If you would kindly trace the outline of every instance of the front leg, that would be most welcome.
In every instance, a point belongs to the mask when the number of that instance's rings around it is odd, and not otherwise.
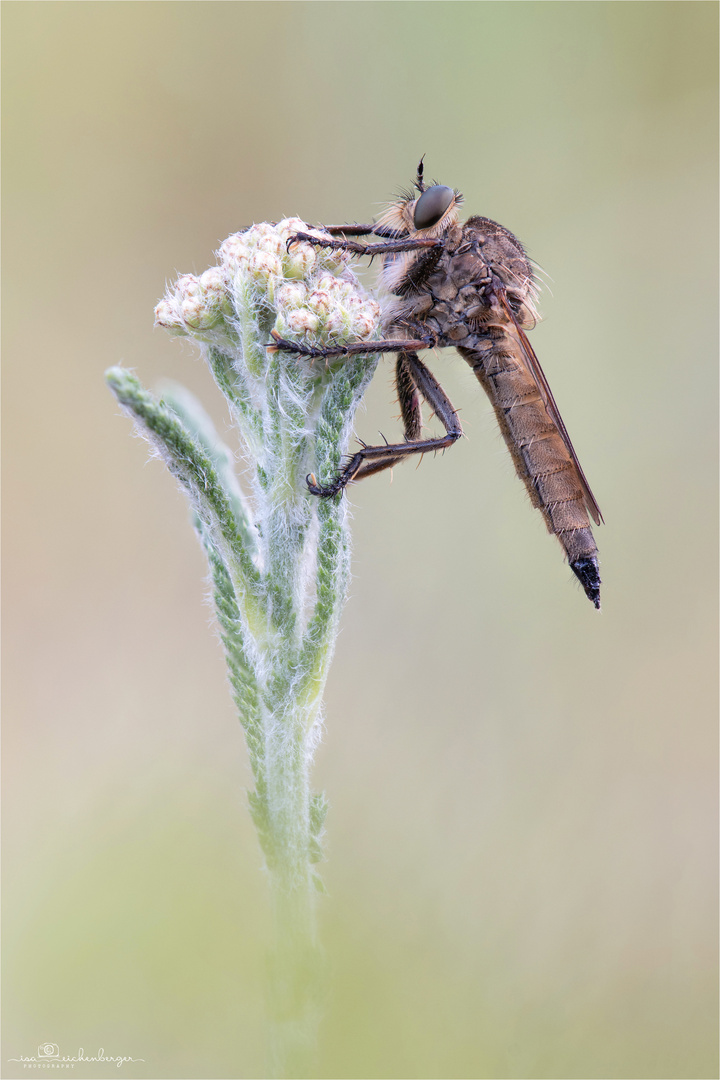
[[[295,242],[307,242],[314,246],[346,251],[360,255],[366,254],[371,256],[430,248],[443,247],[444,240],[429,238],[411,238],[391,240],[385,243],[360,244],[344,239],[331,239],[318,237],[304,232],[298,232],[289,238],[286,245],[288,250]]]

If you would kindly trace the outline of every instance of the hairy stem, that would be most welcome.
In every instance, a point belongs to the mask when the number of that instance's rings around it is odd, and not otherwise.
[[[202,406],[184,388],[168,383],[160,399],[146,391],[132,373],[115,367],[106,374],[111,390],[177,479],[192,505],[194,524],[208,559],[216,612],[233,695],[246,737],[255,786],[248,798],[270,881],[275,938],[271,953],[269,1002],[273,1076],[311,1076],[323,992],[316,906],[322,884],[314,866],[322,856],[322,836],[327,806],[325,795],[311,792],[310,769],[320,727],[323,693],[349,577],[349,537],[343,499],[318,500],[309,495],[304,477],[310,471],[326,482],[337,473],[350,436],[354,413],[377,363],[378,354],[346,356],[329,366],[266,347],[272,333],[316,347],[337,342],[338,332],[371,340],[379,338],[379,311],[333,251],[318,253],[307,243],[287,251],[287,238],[308,228],[296,218],[275,226],[258,225],[223,242],[218,265],[197,278],[185,274],[156,310],[157,322],[174,333],[195,337],[228,404],[253,478],[251,499],[243,493],[234,473],[232,452],[222,443]]]

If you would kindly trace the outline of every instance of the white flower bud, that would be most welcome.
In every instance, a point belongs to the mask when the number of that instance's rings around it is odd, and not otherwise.
[[[327,333],[333,335],[341,335],[346,336],[351,325],[351,321],[347,311],[340,307],[335,307],[329,314],[324,323],[324,328]]]
[[[183,302],[181,308],[183,320],[187,326],[193,329],[202,329],[208,315],[201,297],[188,295]]]
[[[246,241],[251,247],[258,247],[266,238],[275,236],[275,228],[270,222],[261,222],[254,225],[243,234]]]
[[[158,303],[155,309],[155,325],[161,327],[171,333],[176,334],[186,334],[187,330],[183,322],[181,314],[178,310],[173,298],[165,298]]]
[[[219,295],[224,295],[225,285],[225,280],[223,272],[220,267],[216,266],[208,269],[201,274],[199,280],[201,286],[206,293],[216,293]]]
[[[223,269],[217,266],[208,269],[201,275],[199,281],[205,297],[205,305],[209,312],[213,312],[213,318],[217,320],[223,316],[232,314],[232,307],[229,300],[227,288],[227,283]]]
[[[287,240],[296,233],[301,232],[307,232],[309,227],[298,217],[283,219],[276,227],[277,234],[287,243]]]
[[[323,267],[329,269],[333,274],[342,272],[347,266],[351,258],[351,254],[340,249],[320,248],[318,250]]]
[[[310,308],[322,315],[327,315],[334,305],[334,299],[331,299],[330,293],[326,290],[320,289],[315,289],[310,295],[307,302]]]
[[[325,271],[319,277],[316,282],[316,289],[323,290],[335,294],[336,296],[345,295],[347,288],[347,284],[335,276]]]
[[[307,288],[300,282],[292,282],[283,286],[276,292],[275,297],[277,305],[287,308],[291,308],[298,307],[307,302]]]
[[[285,322],[289,330],[294,333],[299,334],[316,332],[321,323],[318,315],[304,308],[289,311],[285,316]]]
[[[190,274],[180,275],[177,281],[176,286],[177,292],[183,299],[192,295],[196,296],[200,294],[200,287],[198,278],[194,275]]]
[[[368,337],[376,326],[376,322],[368,311],[361,311],[353,316],[350,326],[351,334],[362,339]]]
[[[231,275],[239,269],[246,266],[250,256],[250,250],[248,245],[244,239],[244,234],[233,234],[224,241],[219,248],[218,253],[222,265],[227,268]]]
[[[256,250],[268,253],[281,258],[285,255],[285,243],[282,238],[273,232],[273,233],[262,237],[257,244]]]
[[[285,277],[293,279],[300,279],[310,275],[317,262],[316,252],[311,245],[305,242],[296,242],[290,249],[284,257]]]
[[[252,276],[260,283],[266,282],[273,277],[280,277],[282,274],[282,264],[280,259],[274,254],[258,249],[253,252],[248,264],[248,268]]]

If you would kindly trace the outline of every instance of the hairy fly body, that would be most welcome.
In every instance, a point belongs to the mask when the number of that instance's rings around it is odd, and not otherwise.
[[[599,525],[602,519],[542,370],[525,332],[538,320],[534,304],[537,293],[533,272],[522,245],[508,229],[484,217],[474,216],[461,224],[458,211],[463,195],[444,185],[425,186],[421,160],[415,184],[418,193],[406,192],[391,204],[376,224],[323,227],[333,240],[299,233],[289,242],[303,241],[362,255],[382,256],[382,282],[392,298],[385,320],[384,340],[351,343],[320,349],[289,342],[275,335],[274,347],[315,358],[380,351],[397,353],[396,378],[405,442],[372,446],[363,445],[331,483],[322,487],[311,474],[307,483],[314,496],[330,497],[342,491],[348,483],[387,469],[410,455],[449,448],[463,433],[455,410],[436,379],[418,357],[418,349],[454,346],[472,369],[491,400],[502,433],[533,505],[540,509],[550,532],[557,536],[584,591],[596,608],[600,607],[600,581],[597,550],[589,518]],[[428,404],[445,428],[445,435],[435,438],[422,438],[421,398]],[[378,236],[381,242],[361,244],[349,237]]]

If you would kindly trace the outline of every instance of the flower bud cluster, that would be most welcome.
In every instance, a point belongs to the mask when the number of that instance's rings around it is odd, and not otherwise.
[[[342,250],[317,248],[306,241],[289,242],[295,233],[303,232],[323,239],[330,235],[307,225],[295,216],[275,224],[261,223],[227,238],[218,250],[218,264],[199,275],[182,275],[155,308],[156,324],[175,334],[203,336],[209,332],[232,333],[234,311],[247,302],[248,288],[258,304],[276,312],[275,328],[281,337],[304,340],[316,347],[330,341],[339,342],[370,338],[379,329],[380,306],[365,293],[349,266],[349,255]]]
[[[223,323],[224,318],[232,316],[232,308],[229,302],[225,277],[221,267],[215,265],[199,276],[190,274],[180,275],[173,290],[168,290],[165,298],[158,303],[155,309],[155,325],[160,326],[172,333],[182,335],[198,333],[212,329]]]

